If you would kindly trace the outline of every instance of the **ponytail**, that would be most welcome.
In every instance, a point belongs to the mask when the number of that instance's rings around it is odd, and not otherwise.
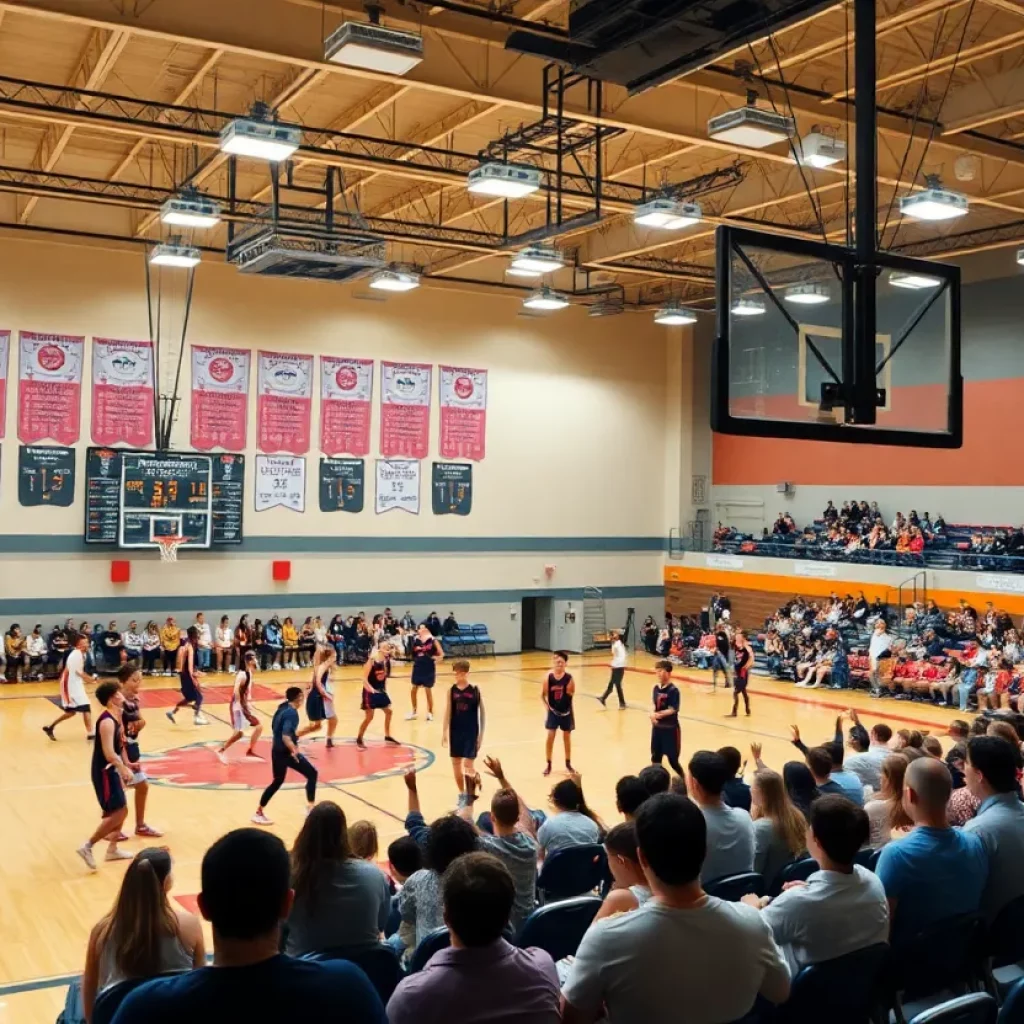
[[[161,939],[178,933],[178,921],[166,898],[164,884],[170,872],[171,862],[169,853],[162,849],[150,848],[140,852],[128,867],[103,937],[103,943],[109,945],[117,973],[126,978],[147,978],[161,971]]]
[[[597,825],[602,839],[607,830],[602,820],[587,806],[581,786],[574,779],[566,779],[559,783],[552,789],[551,798],[554,805],[561,811],[577,812],[591,819]]]

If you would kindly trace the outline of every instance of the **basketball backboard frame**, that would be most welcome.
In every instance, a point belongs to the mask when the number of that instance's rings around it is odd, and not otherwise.
[[[712,365],[711,424],[714,431],[734,435],[911,447],[952,449],[963,446],[963,387],[960,362],[961,323],[960,270],[956,266],[918,259],[892,252],[875,252],[873,259],[876,270],[920,274],[940,279],[940,285],[923,296],[918,310],[891,341],[886,361],[890,360],[923,317],[940,299],[945,302],[948,328],[948,404],[945,431],[922,431],[859,425],[826,417],[817,421],[773,420],[763,417],[733,415],[730,403],[733,278],[737,257],[768,298],[798,335],[800,326],[743,250],[765,249],[830,264],[835,268],[843,303],[843,365],[849,367],[856,342],[853,325],[854,291],[860,263],[854,249],[814,240],[721,224],[716,230],[716,332]],[[883,409],[888,396],[880,395],[879,407]],[[872,362],[875,346],[872,340]]]

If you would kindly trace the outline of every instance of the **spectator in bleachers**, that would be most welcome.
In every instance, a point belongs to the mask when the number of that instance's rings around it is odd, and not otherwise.
[[[295,895],[288,922],[287,951],[293,957],[330,949],[373,945],[386,926],[391,906],[391,894],[385,875],[373,864],[359,857],[350,846],[345,813],[335,802],[323,800],[309,813],[295,841],[292,853],[292,884]]]
[[[727,876],[752,871],[754,859],[754,833],[752,821],[747,811],[726,805],[723,799],[723,791],[731,776],[728,762],[719,752],[699,751],[693,755],[687,767],[687,791],[702,813],[706,824],[708,847],[701,874],[702,881],[710,881]]]
[[[904,781],[904,807],[916,828],[900,841],[884,845],[876,871],[885,888],[892,918],[892,941],[896,946],[932,923],[954,916],[978,911],[988,875],[988,859],[981,837],[950,827],[946,809],[951,790],[951,780],[946,766],[936,759],[921,757],[908,766]]]
[[[442,634],[442,624],[435,610],[431,611],[424,621],[424,623],[434,637],[440,637]]]
[[[882,661],[890,655],[892,647],[892,639],[888,633],[886,622],[884,616],[876,619],[868,648],[870,686],[873,694],[877,695],[881,689],[881,683]]]
[[[638,777],[650,796],[661,794],[669,791],[672,778],[668,770],[658,763],[645,766],[639,773]]]
[[[616,808],[623,816],[626,821],[631,821],[635,816],[636,812],[645,800],[651,795],[639,777],[635,775],[628,775],[619,779],[616,785]]]
[[[959,711],[967,711],[970,697],[977,689],[980,683],[980,676],[988,669],[990,655],[988,650],[971,639],[961,655],[953,655],[961,661],[962,671],[959,684],[954,688],[954,693],[958,701]]]
[[[758,995],[779,1004],[789,996],[790,973],[767,925],[753,909],[704,896],[700,883],[705,855],[712,843],[701,815],[692,802],[669,793],[651,799],[641,808],[635,824],[641,861],[654,896],[641,912],[622,914],[598,923],[584,935],[563,989],[563,1021],[567,1024],[591,1024],[604,1014],[610,1024],[677,1024],[682,1006],[688,1021],[736,1021],[750,1011]],[[722,964],[729,964],[728,983],[723,985]]]
[[[855,856],[868,839],[869,827],[865,812],[840,796],[824,796],[812,806],[807,835],[807,849],[820,867],[805,882],[793,884],[774,899],[745,896],[742,902],[760,908],[794,973],[807,965],[831,960],[889,940],[889,913],[885,890],[877,876],[869,870],[854,863]]]
[[[759,769],[754,775],[751,790],[752,797],[751,814],[753,825],[755,849],[753,870],[764,877],[766,885],[770,887],[782,869],[804,852],[806,844],[806,818],[789,797],[782,776],[767,769]],[[756,760],[760,758],[760,745],[756,743],[752,749]]]
[[[835,744],[807,749],[805,754],[807,765],[814,779],[815,784],[822,795],[835,794],[851,798],[855,795],[851,787],[842,785],[833,778],[834,763],[831,751]],[[859,806],[864,806],[863,792],[861,791],[859,800],[853,801]]]
[[[613,881],[613,887],[604,900],[595,917],[595,922],[620,913],[630,912],[647,903],[653,897],[644,871],[639,861],[635,825],[631,820],[614,826],[605,837],[604,843],[609,868]]]
[[[402,981],[387,1005],[389,1024],[447,1024],[456,1020],[463,1024],[482,1024],[495,1019],[495,1003],[500,1000],[502,1020],[512,1024],[559,1024],[559,979],[550,955],[538,949],[518,949],[503,938],[513,904],[514,886],[506,866],[488,853],[472,853],[459,858],[446,870],[443,880],[444,919],[451,937],[451,946],[435,954],[423,970]]]
[[[214,667],[217,672],[226,672],[232,664],[231,659],[233,644],[233,632],[230,626],[228,615],[223,615],[215,632],[214,643]]]
[[[46,662],[47,650],[47,643],[42,634],[42,624],[37,624],[26,639],[25,653],[28,657],[27,675],[29,679],[40,681],[43,677],[43,669]]]
[[[459,631],[459,624],[455,616],[453,611],[450,611],[443,623],[442,628],[443,634],[447,636],[457,635]]]
[[[869,733],[861,724],[857,712],[851,708],[846,714],[850,717],[852,725],[849,731],[848,742],[853,753],[844,757],[844,767],[855,775],[862,785],[877,791],[881,784],[881,771],[882,765],[891,752],[888,744],[892,736],[892,730],[886,723],[880,722],[875,724]]]
[[[806,763],[794,761],[785,763],[783,770],[783,779],[788,796],[795,806],[806,818],[809,814],[811,805],[821,794],[813,775]],[[758,769],[762,770],[765,766],[758,760]]]
[[[736,747],[726,746],[719,749],[718,754],[724,758],[731,776],[723,787],[722,796],[726,805],[748,811],[751,809],[751,788],[743,779],[743,771],[745,766],[740,752]]]
[[[279,954],[281,922],[288,916],[292,901],[289,857],[282,841],[272,834],[249,828],[229,832],[210,847],[203,859],[199,908],[212,925],[214,940],[214,964],[177,977],[152,981],[130,993],[114,1017],[117,1024],[222,1024],[226,1020],[266,1021],[268,1010],[287,1013],[289,1008],[301,1008],[302,1017],[357,1024],[385,1024],[382,1002],[361,969],[343,960],[317,963]]]
[[[537,833],[537,840],[540,846],[542,859],[553,853],[576,846],[600,843],[602,834],[606,831],[601,821],[586,805],[580,780],[578,775],[572,778],[563,780],[554,786],[550,795],[550,801],[553,812],[540,827]]]
[[[652,655],[656,654],[656,648],[658,637],[658,627],[652,616],[647,616],[641,628],[641,638],[647,653]]]
[[[28,672],[29,664],[29,656],[27,650],[27,641],[18,623],[13,623],[4,637],[7,676],[11,681],[18,682],[23,681]]]
[[[868,816],[870,827],[869,843],[872,849],[879,849],[892,840],[894,830],[901,835],[914,826],[903,805],[904,778],[909,762],[902,753],[890,753],[881,766],[880,781],[875,797],[866,803],[864,809]]]

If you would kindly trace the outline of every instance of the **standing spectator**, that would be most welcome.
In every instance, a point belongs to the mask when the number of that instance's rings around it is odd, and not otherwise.
[[[723,877],[752,871],[754,859],[754,831],[750,815],[744,810],[727,806],[722,797],[724,788],[730,777],[729,765],[721,754],[709,751],[697,751],[691,759],[687,771],[687,791],[702,813],[706,824],[707,850],[701,871],[701,882],[713,881]]]
[[[914,825],[904,808],[903,799],[904,780],[909,761],[900,753],[891,753],[882,764],[880,783],[876,798],[867,802],[864,808],[869,820],[869,844],[872,849],[880,849],[892,839],[894,830],[903,834]]]
[[[728,631],[725,626],[720,624],[716,627],[714,635],[716,653],[712,666],[712,686],[716,687],[718,671],[722,671],[725,678],[725,687],[732,686],[733,666],[732,643]]]
[[[211,665],[213,642],[210,626],[205,620],[204,612],[197,612],[194,623],[198,635],[195,652],[196,660],[196,666],[200,671],[209,672]]]
[[[794,972],[807,965],[831,960],[888,941],[889,911],[883,885],[873,872],[854,863],[855,856],[868,838],[869,827],[866,814],[841,796],[823,796],[813,805],[807,835],[807,850],[820,866],[805,882],[793,884],[774,899],[745,896],[743,902],[763,909],[763,914]]]
[[[947,818],[946,806],[951,790],[949,773],[942,761],[922,756],[908,766],[904,784],[904,807],[916,827],[908,836],[883,848],[876,871],[885,888],[892,919],[892,940],[894,945],[907,940],[925,927],[945,918],[978,911],[988,875],[988,859],[981,837],[950,827]]]
[[[165,623],[160,632],[164,676],[174,676],[178,650],[181,644],[181,632],[173,617],[168,616]]]
[[[890,656],[892,640],[887,631],[887,627],[884,615],[875,620],[874,629],[869,642],[868,652],[871,690],[873,694],[878,695],[881,690],[881,661]]]
[[[806,845],[806,819],[790,799],[781,776],[767,769],[759,769],[754,776],[751,791],[752,800],[751,815],[753,824],[755,852],[753,870],[762,876],[769,888],[782,869],[804,852]],[[760,748],[757,744],[756,757],[760,757]]]
[[[982,897],[981,908],[989,922],[1012,900],[1024,895],[1024,806],[1021,802],[1018,769],[1020,754],[1009,741],[993,735],[972,738],[968,743],[965,770],[966,784],[973,796],[981,802],[977,814],[963,826],[963,831],[980,837],[988,856],[989,866],[988,878]]]
[[[246,827],[226,834],[206,852],[201,866],[202,888],[198,901],[201,912],[213,927],[214,964],[174,978],[155,980],[130,993],[114,1017],[116,1024],[222,1024],[226,1020],[252,1021],[287,1020],[300,1012],[304,1020],[329,1020],[338,1024],[385,1024],[386,1018],[379,997],[362,970],[343,960],[316,963],[279,954],[281,922],[288,917],[292,902],[289,856],[282,841],[274,835]]]
[[[500,1022],[504,1024],[556,1024],[560,1021],[558,976],[550,955],[536,948],[518,949],[503,938],[515,897],[514,883],[506,867],[490,853],[470,853],[456,860],[443,875],[444,920],[450,930],[451,946],[435,954],[423,970],[403,980],[388,1003],[389,1024],[432,1024]]]
[[[647,616],[641,628],[640,634],[644,647],[648,654],[655,655],[657,647],[657,642],[659,631],[657,624],[652,616]]]
[[[790,973],[766,923],[754,909],[705,896],[699,880],[710,839],[699,808],[681,796],[666,794],[651,798],[640,810],[635,823],[640,859],[654,897],[640,912],[623,914],[596,923],[583,938],[563,989],[563,1021],[567,1024],[591,1024],[604,1015],[609,1024],[678,1024],[682,1013],[688,1024],[739,1020],[750,1011],[759,995],[773,1003],[785,1002],[790,990]],[[728,983],[724,983],[722,965],[728,963]]]

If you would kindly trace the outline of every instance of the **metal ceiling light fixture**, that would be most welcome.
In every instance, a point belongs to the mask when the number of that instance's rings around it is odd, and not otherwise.
[[[161,207],[161,221],[166,224],[179,227],[202,229],[211,228],[220,223],[220,207],[217,202],[204,196],[193,190],[183,190],[180,195],[167,200]]]
[[[800,305],[821,305],[829,302],[831,297],[830,289],[825,285],[813,283],[793,284],[787,288],[784,294],[785,301]]]
[[[401,76],[422,62],[424,54],[423,37],[414,33],[388,28],[379,23],[383,9],[379,3],[368,2],[365,6],[369,19],[368,23],[346,21],[324,41],[325,59],[339,65],[361,68]]]
[[[389,268],[375,272],[369,280],[369,287],[376,290],[399,293],[411,291],[420,286],[420,275],[411,271]]]
[[[662,196],[637,205],[634,209],[634,223],[640,226],[670,230],[680,230],[698,223],[702,220],[702,210],[699,204],[680,201],[669,196]]]
[[[698,319],[696,313],[677,304],[673,303],[658,310],[654,317],[655,323],[665,326],[678,326],[696,323]]]
[[[269,162],[281,162],[296,152],[302,142],[302,130],[297,126],[271,120],[269,107],[262,103],[255,103],[251,117],[237,118],[229,122],[220,134],[220,150],[226,154],[265,160]]]
[[[732,314],[736,316],[749,317],[763,315],[766,310],[764,300],[759,298],[740,298],[734,302],[731,308]]]
[[[802,138],[795,150],[798,162],[819,169],[829,167],[846,159],[846,144],[844,140],[838,138],[833,134],[822,131],[819,126],[815,126],[813,130]]]
[[[487,161],[469,172],[467,180],[467,190],[472,193],[510,199],[522,198],[539,190],[541,186],[541,170],[530,165]]]
[[[914,272],[891,271],[888,276],[888,280],[891,286],[909,290],[920,290],[937,287],[943,283],[940,278]]]
[[[564,309],[570,305],[569,301],[563,294],[548,287],[544,287],[528,295],[523,304],[524,308],[545,311],[552,311]]]
[[[969,210],[969,200],[964,194],[943,188],[938,175],[929,175],[925,178],[927,187],[923,190],[900,198],[899,207],[901,216],[923,221],[943,221],[957,218],[966,215]]]
[[[182,244],[178,239],[156,245],[150,255],[149,262],[152,266],[161,266],[190,269],[198,265],[201,261],[201,256],[198,248]]]
[[[796,129],[794,118],[756,107],[757,93],[748,89],[747,105],[710,118],[708,122],[708,137],[714,140],[759,149],[788,140],[795,135]]]
[[[535,275],[553,272],[564,267],[564,259],[560,251],[552,246],[530,246],[513,256],[510,267],[509,272],[525,276]]]

